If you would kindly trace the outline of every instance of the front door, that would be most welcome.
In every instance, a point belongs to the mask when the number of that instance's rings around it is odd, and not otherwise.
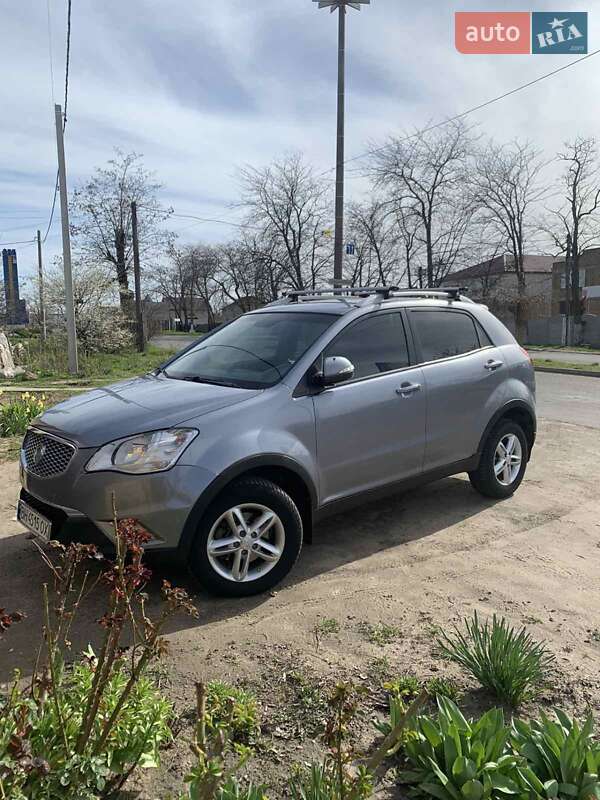
[[[340,356],[350,359],[355,368],[353,379],[314,395],[318,463],[320,471],[320,502],[325,503],[416,475],[422,472],[425,444],[426,400],[422,369],[411,366],[402,316],[399,311],[375,312],[351,324],[327,347],[323,357]]]

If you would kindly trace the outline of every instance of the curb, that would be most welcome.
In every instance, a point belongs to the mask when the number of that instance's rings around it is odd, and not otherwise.
[[[561,368],[545,367],[535,366],[534,368],[536,372],[541,372],[566,375],[590,377],[600,378],[600,371],[574,370]]]

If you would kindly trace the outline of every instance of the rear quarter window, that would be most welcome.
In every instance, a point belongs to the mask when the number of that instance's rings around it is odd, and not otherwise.
[[[411,322],[416,334],[421,349],[421,362],[426,363],[460,355],[477,350],[486,345],[481,344],[475,322],[470,315],[457,311],[435,310],[412,310],[411,315]]]

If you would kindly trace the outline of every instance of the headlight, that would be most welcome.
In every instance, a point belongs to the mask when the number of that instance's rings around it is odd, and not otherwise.
[[[199,433],[195,429],[170,429],[141,434],[112,442],[100,448],[86,465],[86,471],[90,472],[110,470],[132,474],[142,474],[158,472],[167,470],[174,465],[187,447]]]

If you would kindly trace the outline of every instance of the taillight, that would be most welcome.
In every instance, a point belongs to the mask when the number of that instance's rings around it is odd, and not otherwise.
[[[530,363],[534,363],[532,361],[532,358],[530,354],[525,348],[521,347],[520,346],[521,351]]]

